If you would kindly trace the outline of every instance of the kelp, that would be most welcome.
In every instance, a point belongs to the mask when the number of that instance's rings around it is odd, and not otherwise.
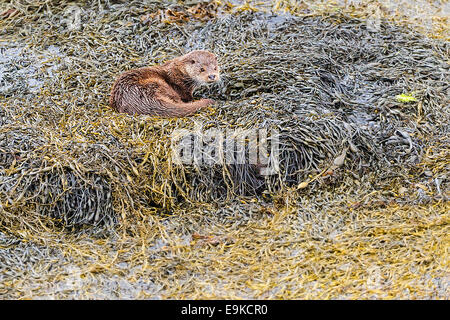
[[[228,298],[445,297],[445,245],[448,241],[449,89],[449,43],[381,18],[376,31],[366,21],[341,9],[317,15],[280,2],[273,10],[250,3],[193,2],[182,5],[172,2],[89,3],[83,2],[67,5],[51,1],[29,2],[11,1],[3,10],[0,50],[0,223],[3,270],[1,292],[6,297],[26,297],[28,289],[39,296],[84,297],[129,297]],[[108,108],[109,90],[116,76],[128,69],[156,64],[195,49],[206,49],[216,53],[223,74],[220,83],[199,90],[195,96],[215,99],[215,105],[188,118],[173,119],[119,114]],[[276,173],[265,175],[259,162],[176,163],[173,158],[174,132],[188,132],[189,139],[205,147],[196,155],[206,160],[211,129],[232,140],[249,132],[267,132],[267,147],[278,146]],[[67,279],[77,279],[76,285],[62,281],[45,290],[43,270],[64,268],[68,264]],[[248,155],[252,146],[248,141],[236,145],[233,155],[242,147]],[[425,260],[434,268],[416,274]],[[428,236],[440,239],[441,243],[428,244]],[[27,286],[11,278],[31,279]],[[40,259],[23,260],[29,254]],[[116,291],[104,289],[116,285]],[[390,256],[382,254],[389,247]]]

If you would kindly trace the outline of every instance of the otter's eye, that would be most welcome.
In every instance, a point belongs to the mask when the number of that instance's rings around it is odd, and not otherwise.
[[[204,72],[205,70],[206,69],[202,68],[201,67],[200,72]]]
[[[214,69],[216,72],[217,68],[217,67],[215,67]]]
[[[191,60],[190,62],[191,64],[195,64],[195,60]]]

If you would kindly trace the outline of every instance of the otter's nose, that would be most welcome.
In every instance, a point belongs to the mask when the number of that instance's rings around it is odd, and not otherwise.
[[[215,80],[216,75],[215,77],[215,75],[210,75],[207,77],[211,80]]]

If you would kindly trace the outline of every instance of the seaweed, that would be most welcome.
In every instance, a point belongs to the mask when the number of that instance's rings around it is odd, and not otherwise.
[[[444,35],[434,39],[390,16],[381,17],[374,28],[364,10],[318,3],[308,7],[304,2],[280,1],[257,4],[250,2],[193,1],[182,4],[169,1],[129,2],[79,2],[68,5],[53,1],[13,1],[0,5],[0,99],[0,295],[4,297],[173,298],[446,298],[448,228],[449,108],[449,44]],[[119,114],[108,108],[108,93],[116,76],[128,69],[157,64],[194,49],[207,49],[217,54],[222,72],[221,83],[200,89],[195,95],[212,97],[217,104],[190,117],[175,119]],[[198,144],[194,159],[185,163],[176,162],[172,154],[181,141]],[[269,150],[265,163],[250,160],[253,148]],[[229,141],[236,142],[227,154],[215,153],[212,144],[226,149]],[[45,286],[47,279],[68,267],[60,279]],[[226,154],[235,160],[244,154],[243,161],[226,161]],[[263,173],[276,162],[273,173]],[[253,139],[256,132],[266,136]]]

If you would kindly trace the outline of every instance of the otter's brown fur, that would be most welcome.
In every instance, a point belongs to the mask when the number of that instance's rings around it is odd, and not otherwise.
[[[120,75],[113,85],[109,102],[111,107],[119,112],[134,114],[144,114],[168,117],[181,117],[189,115],[204,107],[211,105],[214,101],[207,99],[193,100],[193,90],[202,84],[219,81],[219,70],[215,55],[207,51],[197,50],[171,60],[160,66],[146,67],[128,71]]]

